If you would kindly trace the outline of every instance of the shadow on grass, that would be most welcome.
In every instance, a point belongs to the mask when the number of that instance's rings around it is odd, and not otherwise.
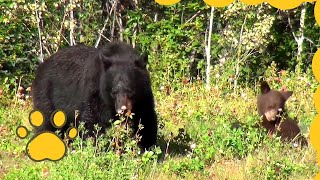
[[[190,150],[190,145],[192,140],[191,138],[183,128],[180,128],[179,131],[178,135],[170,138],[171,139],[165,139],[163,135],[160,136],[158,140],[158,146],[160,146],[162,153],[160,154],[159,161],[161,161],[165,160],[166,157],[171,156],[169,157],[179,156],[183,156],[187,154],[191,149]]]

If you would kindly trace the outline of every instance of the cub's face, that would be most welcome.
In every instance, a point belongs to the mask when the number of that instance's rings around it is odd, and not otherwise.
[[[257,106],[258,104],[258,111],[259,115],[263,116],[266,120],[270,121],[274,121],[278,119],[282,114],[284,112],[285,104],[286,100],[294,93],[291,91],[283,91],[271,90],[267,82],[263,81],[261,84],[261,94],[258,95]]]

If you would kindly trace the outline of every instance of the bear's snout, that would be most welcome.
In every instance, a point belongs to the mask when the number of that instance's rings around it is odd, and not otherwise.
[[[278,113],[278,111],[274,109],[271,110],[267,111],[264,113],[264,114],[267,120],[270,121],[275,121]]]
[[[117,113],[120,114],[128,109],[127,108],[124,104],[122,107],[121,105],[121,108],[117,110]]]
[[[128,97],[128,96],[124,94],[120,94],[116,96],[115,109],[118,114],[124,114],[128,112],[131,112],[132,108],[131,101]]]

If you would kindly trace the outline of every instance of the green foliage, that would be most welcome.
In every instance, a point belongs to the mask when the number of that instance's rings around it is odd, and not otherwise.
[[[144,1],[128,4],[116,3],[118,14],[111,10],[109,15],[102,16],[101,4],[95,1],[81,0],[75,0],[71,2],[61,1],[57,2],[42,0],[30,3],[26,1],[6,1],[0,4],[0,25],[5,28],[0,29],[0,81],[4,81],[2,77],[18,78],[22,77],[22,84],[29,85],[34,76],[34,71],[41,59],[41,50],[45,59],[54,53],[60,48],[70,45],[71,30],[73,30],[73,38],[76,43],[83,43],[94,46],[99,36],[99,32],[103,29],[99,45],[102,46],[109,40],[123,39],[134,44],[142,50],[149,53],[150,64],[149,66],[155,87],[168,86],[174,83],[179,84],[183,81],[189,81],[202,80],[205,75],[205,51],[210,7],[203,2],[193,1],[183,2],[170,6],[161,6],[152,1]],[[246,6],[238,1],[225,8],[215,8],[214,15],[213,32],[211,42],[211,64],[222,66],[216,71],[222,71],[218,75],[223,76],[225,82],[239,81],[240,84],[257,81],[262,76],[268,65],[273,61],[277,63],[277,69],[295,69],[297,65],[296,52],[296,42],[291,33],[300,34],[299,26],[301,7],[288,12],[278,11],[266,4],[255,6]],[[305,35],[302,70],[306,71],[311,66],[311,59],[319,43],[318,27],[313,16],[313,10],[314,4],[308,3],[304,31]],[[288,16],[292,22],[292,29],[288,23]],[[109,8],[111,8],[112,2],[108,2]],[[73,11],[73,19],[69,15]]]
[[[9,78],[24,76],[29,79],[32,77],[33,71],[37,63],[37,59],[35,55],[37,45],[37,41],[33,41],[36,37],[36,27],[33,20],[34,18],[33,12],[31,9],[32,5],[28,5],[23,1],[5,1],[0,3],[0,26],[4,28],[0,28],[0,77],[11,77]]]
[[[98,136],[100,129],[96,126],[96,142],[92,139],[83,142],[80,138],[84,130],[81,124],[79,128],[79,135],[68,149],[68,155],[59,162],[46,162],[36,163],[29,160],[23,153],[28,139],[20,140],[15,136],[15,128],[19,125],[28,124],[28,114],[31,107],[18,103],[16,107],[0,108],[0,151],[5,154],[0,154],[5,172],[0,178],[5,179],[36,179],[40,178],[53,179],[111,179],[169,179],[205,179],[214,177],[221,179],[234,177],[235,171],[240,179],[288,179],[297,177],[301,179],[312,178],[318,170],[316,164],[316,153],[311,146],[303,149],[293,147],[290,143],[284,144],[277,138],[267,136],[263,129],[259,129],[255,125],[260,119],[255,109],[256,95],[259,91],[258,83],[255,88],[243,88],[240,96],[232,96],[232,87],[225,86],[221,80],[217,90],[207,92],[200,84],[196,85],[184,86],[168,95],[166,92],[156,91],[157,109],[159,117],[159,145],[153,149],[142,154],[138,153],[137,138],[131,138],[131,133],[124,124],[126,120],[130,120],[130,116],[120,116],[119,120],[110,128],[104,136]],[[309,127],[315,113],[314,107],[310,105],[316,85],[308,86],[307,80],[311,74],[298,75],[290,72],[275,73],[277,66],[273,65],[266,70],[266,78],[274,88],[281,88],[284,82],[289,90],[294,90],[294,95],[289,100],[286,107],[288,111],[298,118],[304,135],[308,136],[308,131],[305,127]],[[124,145],[119,149],[123,152],[119,155],[113,143],[116,138]],[[283,81],[277,81],[279,75]]]
[[[260,120],[255,109],[256,96],[259,92],[259,80],[266,79],[275,90],[285,88],[294,92],[287,104],[290,117],[297,119],[304,135],[309,136],[309,127],[316,113],[312,103],[313,94],[318,86],[313,76],[310,66],[313,55],[319,45],[319,28],[313,16],[314,3],[307,3],[304,33],[306,38],[303,45],[301,72],[296,71],[297,63],[297,45],[292,33],[299,34],[301,7],[288,11],[279,11],[266,4],[255,6],[246,6],[238,1],[226,8],[215,8],[214,13],[213,32],[211,40],[211,79],[212,89],[208,91],[204,89],[202,81],[205,77],[206,63],[205,47],[207,43],[210,7],[203,2],[194,0],[181,2],[172,6],[161,6],[152,1],[130,1],[131,5],[123,4],[119,0],[115,7],[117,11],[103,17],[100,2],[88,0],[58,1],[35,1],[10,1],[0,1],[0,100],[0,179],[159,179],[231,179],[236,171],[240,179],[301,179],[312,178],[318,170],[316,163],[316,152],[310,147],[304,149],[292,148],[291,144],[283,144],[276,138],[269,138],[262,129],[256,128],[256,123]],[[28,141],[18,139],[15,135],[15,129],[18,125],[26,124],[31,102],[27,99],[18,99],[19,85],[29,86],[34,76],[34,72],[41,59],[41,48],[44,58],[49,57],[59,49],[70,45],[71,30],[74,30],[73,38],[76,42],[95,46],[101,29],[104,29],[98,46],[102,46],[110,40],[124,39],[149,54],[149,69],[151,74],[159,119],[159,147],[139,155],[137,145],[138,137],[132,138],[130,132],[122,125],[129,119],[120,117],[104,136],[98,136],[100,129],[96,126],[96,140],[81,141],[78,137],[68,149],[68,155],[62,160],[55,163],[51,162],[33,163],[24,156],[24,146]],[[124,146],[115,146],[115,139]],[[292,29],[288,23],[288,17],[292,22]],[[70,16],[72,11],[74,16],[73,21]],[[39,25],[37,20],[36,10],[39,18]]]
[[[168,84],[180,82],[185,78],[189,78],[190,74],[190,67],[191,61],[196,61],[196,67],[202,59],[198,59],[190,60],[192,58],[192,54],[202,54],[204,47],[203,40],[204,42],[203,30],[206,26],[206,17],[202,14],[192,19],[192,15],[197,13],[197,11],[208,9],[206,5],[202,3],[188,2],[190,3],[177,5],[166,8],[167,10],[158,14],[160,18],[154,22],[152,16],[155,14],[148,14],[144,11],[131,11],[128,15],[131,19],[127,22],[127,26],[125,35],[127,38],[132,37],[132,32],[138,27],[140,32],[137,34],[136,38],[131,40],[132,42],[137,44],[139,48],[145,51],[148,51],[150,55],[150,70],[154,79],[154,84],[158,87],[162,84],[166,85]],[[205,68],[202,66],[198,68]]]
[[[301,34],[300,29],[300,18],[301,14],[302,6],[290,11],[278,12],[275,8],[273,11],[275,15],[275,20],[271,30],[273,33],[274,38],[268,46],[267,51],[272,53],[270,53],[271,61],[276,61],[279,65],[279,69],[294,70],[297,66],[297,43],[294,38],[294,34],[297,36]],[[305,27],[303,28],[304,34],[305,39],[303,45],[302,63],[300,68],[305,71],[310,67],[313,56],[319,46],[319,27],[316,23],[313,13],[314,13],[314,3],[307,3],[306,8]],[[291,22],[292,27],[288,24],[289,18]]]

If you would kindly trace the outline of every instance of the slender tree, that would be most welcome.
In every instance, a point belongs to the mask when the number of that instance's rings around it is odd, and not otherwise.
[[[208,36],[206,48],[205,51],[206,49],[206,59],[207,63],[206,72],[206,87],[209,91],[210,87],[210,74],[211,62],[210,64],[211,56],[210,54],[211,42],[212,28],[213,24],[213,16],[214,8],[212,5],[210,15],[210,20]]]

